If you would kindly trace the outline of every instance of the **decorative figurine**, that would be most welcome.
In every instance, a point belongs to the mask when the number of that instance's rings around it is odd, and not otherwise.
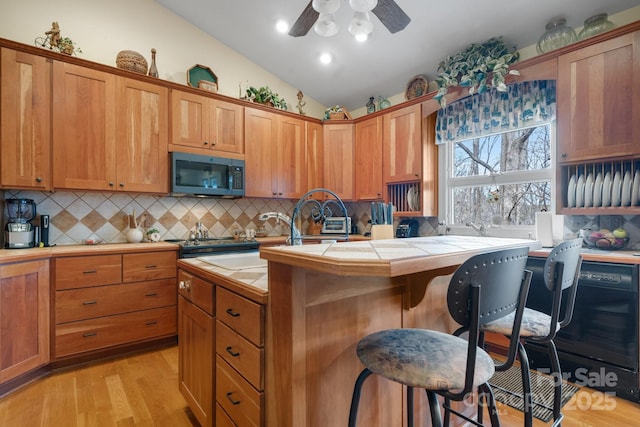
[[[52,22],[52,29],[44,33],[47,35],[49,40],[49,44],[51,48],[57,48],[60,40],[61,39],[60,30],[58,22]]]
[[[299,90],[297,93],[298,103],[296,107],[301,115],[306,115],[305,110],[304,112],[303,108],[306,104],[306,101],[303,101],[303,92]]]
[[[374,97],[370,97],[369,100],[366,105],[367,110],[367,114],[371,114],[371,113],[375,112],[376,108],[375,102],[374,101]]]

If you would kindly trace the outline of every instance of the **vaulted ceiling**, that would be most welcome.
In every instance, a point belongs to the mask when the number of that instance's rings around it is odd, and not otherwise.
[[[481,0],[449,0],[443,1],[413,0],[394,0],[412,20],[404,30],[391,34],[374,15],[370,16],[374,26],[372,36],[365,43],[357,42],[347,29],[353,13],[347,0],[343,0],[335,16],[340,31],[332,37],[321,37],[312,29],[305,37],[294,37],[274,31],[278,19],[285,19],[292,25],[308,4],[310,0],[156,0],[156,1],[284,81],[301,90],[308,96],[327,106],[339,104],[353,110],[364,105],[370,96],[391,96],[405,91],[407,83],[416,75],[426,75],[430,82],[436,77],[439,62],[446,56],[453,54],[473,43],[481,43],[495,36],[502,36],[508,44],[521,48],[535,44],[545,30],[545,25],[554,18],[565,17],[569,26],[581,27],[585,19],[601,12],[613,14],[638,5],[638,0]],[[321,64],[318,58],[322,52],[330,52],[334,61],[328,65]]]

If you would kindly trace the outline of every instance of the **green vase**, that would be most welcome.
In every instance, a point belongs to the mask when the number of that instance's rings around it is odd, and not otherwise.
[[[391,106],[391,105],[390,101],[386,98],[379,98],[378,105],[378,109],[381,110],[385,109]]]

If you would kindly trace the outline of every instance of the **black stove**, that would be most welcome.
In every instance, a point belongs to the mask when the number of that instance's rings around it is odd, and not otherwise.
[[[252,251],[258,251],[260,243],[254,240],[238,240],[231,238],[204,238],[202,239],[185,240],[183,239],[169,239],[165,241],[169,242],[176,243],[180,246],[179,253],[179,258],[191,258],[203,256],[227,253],[232,253]]]

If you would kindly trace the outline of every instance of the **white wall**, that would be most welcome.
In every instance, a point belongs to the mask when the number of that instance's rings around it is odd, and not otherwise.
[[[186,70],[196,64],[206,65],[215,72],[219,80],[219,93],[235,98],[239,97],[239,83],[248,81],[255,86],[268,86],[288,101],[289,111],[296,112],[297,89],[261,68],[246,58],[189,23],[153,0],[20,0],[14,1],[2,0],[0,15],[0,37],[31,45],[36,37],[40,37],[51,28],[52,21],[59,21],[62,37],[70,37],[82,51],[78,56],[91,61],[113,66],[118,52],[122,50],[133,50],[139,52],[150,62],[151,58],[150,48],[157,48],[156,62],[161,79],[186,84]],[[325,106],[310,98],[305,98],[306,103],[305,110],[308,116],[318,118],[324,117]]]

